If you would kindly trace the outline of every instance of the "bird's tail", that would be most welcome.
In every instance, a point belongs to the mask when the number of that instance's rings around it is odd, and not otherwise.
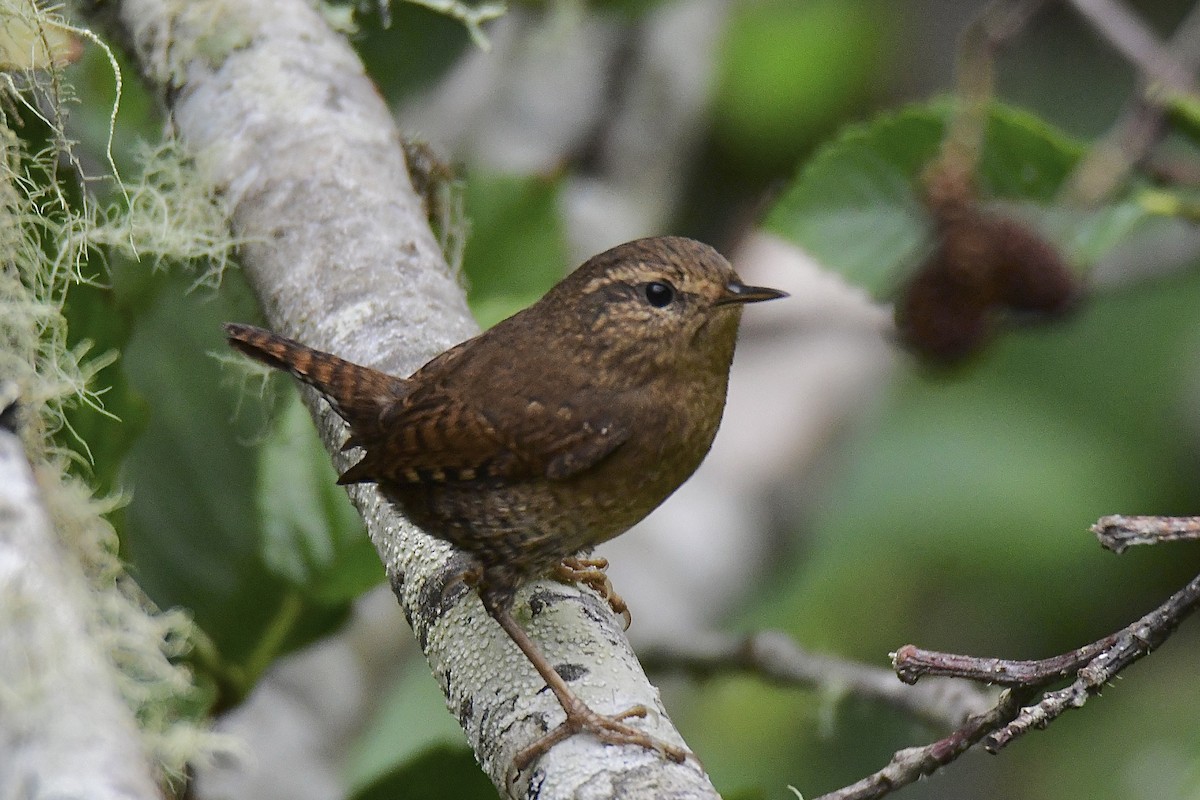
[[[347,361],[331,354],[314,349],[288,338],[257,327],[235,323],[225,323],[224,330],[230,345],[246,355],[272,367],[289,372],[303,382],[315,388],[351,426],[354,440],[370,432],[379,425],[381,411],[406,393],[406,381],[376,370]]]

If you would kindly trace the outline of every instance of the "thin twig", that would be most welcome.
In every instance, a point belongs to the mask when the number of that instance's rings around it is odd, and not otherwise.
[[[749,672],[781,685],[825,689],[883,702],[940,727],[955,727],[974,714],[980,714],[994,702],[994,696],[962,682],[937,681],[916,687],[899,684],[892,671],[804,650],[786,634],[778,631],[762,631],[745,637],[717,634],[690,637],[685,641],[662,643],[639,650],[640,661],[648,671],[682,670],[699,679],[720,673]]]
[[[995,753],[1033,728],[1044,728],[1065,711],[1081,707],[1128,666],[1158,648],[1200,604],[1200,574],[1153,611],[1118,632],[1069,653],[1037,661],[1017,661],[933,652],[906,645],[893,654],[893,663],[900,680],[911,683],[925,676],[959,677],[983,683],[1009,686],[993,709],[974,717],[950,735],[925,747],[899,750],[885,768],[864,779],[817,800],[862,800],[880,797],[931,773],[951,762],[980,740],[988,752]],[[1114,517],[1101,518],[1093,528],[1107,548],[1119,552],[1129,545],[1200,537],[1200,518]],[[1042,692],[1046,686],[1073,678],[1073,682],[1064,689]],[[1115,542],[1105,542],[1106,531],[1115,530]],[[1040,694],[1039,702],[1025,705]]]
[[[1138,545],[1157,544],[1163,542],[1200,539],[1200,517],[1123,516],[1118,514],[1101,518],[1091,528],[1103,547],[1118,554],[1122,553],[1129,547]]]
[[[1036,691],[1029,689],[1012,689],[1004,692],[995,705],[985,713],[972,717],[963,725],[949,735],[926,746],[909,748],[896,752],[887,766],[855,783],[820,797],[815,800],[866,800],[881,797],[931,774],[955,760],[988,734],[1013,719]]]
[[[934,171],[966,177],[974,174],[982,151],[986,130],[987,110],[994,93],[994,65],[997,52],[1023,30],[1032,16],[1045,4],[1045,0],[994,0],[979,13],[965,30],[960,44],[956,72],[956,92],[958,103],[949,121]]]
[[[1059,691],[1047,693],[1037,705],[1022,709],[1021,713],[1003,728],[988,736],[984,743],[985,749],[993,754],[1032,728],[1043,728],[1067,710],[1082,707],[1090,696],[1097,693],[1124,669],[1159,647],[1200,604],[1200,574],[1156,609],[1115,635],[1115,644],[1107,647],[1078,672],[1078,677],[1070,686]]]
[[[1062,655],[1040,660],[1010,660],[994,658],[983,658],[925,650],[907,644],[893,654],[893,665],[897,676],[906,683],[913,684],[923,676],[955,677],[1000,686],[1024,686],[1037,687],[1068,678],[1116,641],[1118,633]]]
[[[1148,154],[1161,139],[1165,131],[1165,86],[1176,92],[1192,92],[1194,88],[1194,72],[1200,65],[1200,3],[1192,8],[1165,46],[1158,44],[1152,33],[1139,22],[1142,30],[1138,37],[1155,41],[1154,51],[1163,55],[1170,67],[1155,66],[1151,72],[1144,69],[1139,89],[1122,110],[1112,128],[1094,144],[1066,182],[1062,197],[1068,204],[1093,205],[1109,195]],[[1096,0],[1072,0],[1078,6]],[[1161,79],[1162,74],[1176,75],[1169,81]],[[1107,35],[1104,28],[1097,25],[1102,35]],[[1123,14],[1132,17],[1128,9],[1123,9]],[[1140,68],[1144,60],[1134,60]]]
[[[1146,80],[1164,84],[1177,91],[1192,91],[1193,80],[1189,69],[1179,63],[1172,46],[1163,44],[1144,22],[1124,4],[1113,0],[1068,0],[1069,4],[1100,33],[1103,38],[1125,58],[1137,67]]]

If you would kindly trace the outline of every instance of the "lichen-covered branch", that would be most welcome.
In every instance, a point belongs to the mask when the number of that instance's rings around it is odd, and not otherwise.
[[[5,441],[0,486],[0,797],[157,797],[156,780],[180,778],[189,763],[222,749],[219,740],[196,724],[200,711],[191,674],[178,658],[190,647],[192,626],[184,613],[157,611],[128,576],[119,560],[115,529],[103,518],[114,506],[69,469],[73,456],[91,456],[87,444],[71,425],[69,411],[84,405],[101,412],[103,391],[92,380],[117,354],[91,351],[88,343],[68,330],[67,297],[93,273],[93,248],[118,226],[128,247],[137,213],[99,213],[90,194],[78,190],[89,176],[66,128],[67,108],[75,93],[64,67],[79,56],[84,39],[113,56],[96,34],[70,23],[52,3],[6,3],[0,15],[0,221],[0,427]],[[114,65],[113,81],[120,95],[120,77]]]
[[[58,543],[19,436],[0,424],[0,797],[53,797],[68,800],[148,800],[161,797],[133,715],[121,696],[106,658],[88,630],[87,592],[82,572]],[[16,413],[1,416],[15,422]]]
[[[476,332],[457,280],[445,264],[408,179],[398,137],[387,110],[350,47],[302,0],[173,3],[166,0],[123,0],[119,20],[144,73],[165,92],[177,130],[195,154],[201,171],[225,196],[235,234],[244,243],[241,260],[272,327],[316,347],[397,374],[406,374],[440,351]],[[401,519],[370,486],[351,491],[421,646],[481,764],[502,791],[512,756],[562,719],[561,709],[525,660],[470,593],[442,593],[446,579],[456,571],[451,550]],[[658,711],[644,723],[652,735],[674,743],[680,741],[611,614],[595,596],[565,585],[538,583],[519,595],[515,612],[554,663],[569,669],[573,687],[596,711],[613,712],[640,703]],[[674,765],[638,748],[608,748],[587,736],[577,736],[552,749],[516,786],[546,799],[592,793],[626,797],[712,797],[716,794],[695,762]],[[343,425],[324,404],[308,396],[324,440],[336,452],[344,437]]]

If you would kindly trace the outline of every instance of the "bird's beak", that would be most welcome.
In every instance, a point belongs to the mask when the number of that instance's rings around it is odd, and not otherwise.
[[[726,293],[715,302],[716,306],[724,305],[754,303],[787,297],[789,293],[771,288],[746,285],[735,279],[726,286]]]

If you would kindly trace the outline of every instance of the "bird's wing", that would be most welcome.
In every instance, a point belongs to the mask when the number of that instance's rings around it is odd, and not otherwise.
[[[461,397],[443,385],[420,385],[385,414],[380,426],[384,433],[382,441],[369,447],[363,459],[344,474],[339,482],[388,481],[398,483],[420,483],[544,477],[554,480],[566,479],[597,464],[628,440],[630,430],[618,424],[610,413],[585,415],[569,404],[560,403],[551,408],[541,402],[517,397]]]

